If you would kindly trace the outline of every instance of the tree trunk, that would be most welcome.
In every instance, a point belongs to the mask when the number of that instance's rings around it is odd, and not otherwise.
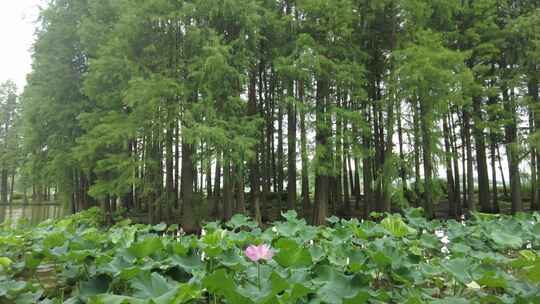
[[[433,172],[432,155],[432,142],[431,131],[432,125],[431,121],[432,117],[431,110],[431,106],[428,101],[420,101],[420,109],[422,136],[423,166],[424,164],[424,202],[423,207],[427,218],[433,218],[434,214],[432,193],[433,191],[433,183],[432,176]]]
[[[363,208],[363,214],[364,218],[368,218],[372,208],[374,199],[373,194],[373,172],[372,168],[373,158],[372,156],[368,156],[363,158],[363,187],[364,191]],[[362,141],[364,148],[369,151],[372,147],[371,133],[368,129],[367,131],[362,131]],[[355,171],[356,173],[355,192],[357,203],[357,209],[358,207],[358,201],[360,200],[359,179],[358,168],[359,162],[357,157],[355,157]],[[366,121],[370,121],[369,106],[364,106],[364,114]],[[355,130],[352,131],[356,134]]]
[[[181,194],[183,203],[182,218],[182,228],[189,233],[196,232],[198,229],[198,222],[195,217],[195,204],[193,192],[193,186],[194,180],[193,169],[194,165],[193,160],[194,148],[192,144],[188,144],[184,139],[182,142],[182,153],[181,182]]]
[[[252,203],[252,213],[259,225],[262,225],[262,218],[260,204],[260,186],[259,155],[261,155],[261,149],[264,145],[264,132],[259,130],[260,140],[255,149],[255,154],[248,164],[250,174],[249,178]],[[250,83],[248,95],[248,115],[255,117],[257,117],[257,102],[256,87],[257,83],[256,72],[254,69],[250,76]]]
[[[449,218],[457,218],[457,210],[455,190],[454,177],[452,167],[452,153],[450,145],[450,131],[448,122],[448,118],[446,115],[443,119],[443,126],[445,153],[445,165],[446,169],[447,189],[448,194],[449,210],[448,214]]]
[[[534,131],[538,133],[540,126],[540,107],[539,85],[538,72],[534,65],[528,76],[528,94],[531,99],[534,108],[533,113]],[[530,205],[534,206],[534,210],[540,210],[540,149],[535,149],[536,170],[533,170],[537,173],[535,178],[536,182],[535,190],[536,189],[534,204]]]
[[[246,215],[245,193],[245,187],[244,172],[238,166],[236,171],[235,169],[235,172],[237,172],[236,177],[236,191],[237,195],[236,208],[236,212],[242,214]]]
[[[421,173],[420,170],[420,156],[422,149],[420,142],[421,137],[420,130],[420,117],[418,108],[418,103],[415,99],[411,102],[411,106],[413,109],[413,129],[414,151],[415,180],[415,188],[414,188],[416,195],[416,199],[420,201],[413,202],[414,206],[419,206],[421,202],[422,198],[421,199],[420,180]]]
[[[224,160],[223,177],[224,182],[223,191],[223,220],[226,221],[230,220],[232,216],[233,202],[232,188],[233,184],[232,175],[233,177],[231,163],[229,159],[225,158]]]
[[[219,217],[220,213],[221,190],[221,170],[222,152],[217,150],[216,155],[216,159],[215,170],[214,181],[213,200],[213,204],[214,204],[212,213],[215,217]]]
[[[475,142],[476,156],[478,175],[478,189],[479,195],[478,197],[482,212],[492,212],[491,200],[489,194],[489,180],[487,168],[484,128],[480,125],[483,119],[481,106],[482,98],[477,96],[473,98],[473,106],[475,118],[473,131]]]
[[[391,168],[391,164],[393,161],[393,152],[394,120],[394,100],[389,101],[387,112],[387,121],[386,128],[387,132],[385,142],[383,145],[384,153],[382,161],[382,212],[391,212],[391,184],[393,180],[392,172],[395,168]]]
[[[503,186],[503,193],[505,197],[509,197],[508,192],[505,176],[502,163],[502,158],[500,152],[499,146],[496,147],[497,153],[498,165],[501,176],[501,178]]]
[[[317,166],[315,169],[315,208],[313,224],[316,225],[325,225],[328,213],[329,174],[328,176],[329,166],[329,156],[327,151],[326,151],[328,143],[328,122],[326,110],[327,110],[327,86],[326,81],[319,79],[317,81],[316,104],[316,118],[317,122],[316,133],[316,157],[318,161]]]
[[[289,102],[288,107],[288,168],[287,191],[287,206],[289,210],[294,210],[296,205],[297,192],[296,187],[296,154],[297,156],[296,147],[296,133],[297,129],[296,126],[297,122],[296,115],[296,109],[294,103]],[[294,96],[293,89],[293,84],[291,83],[288,89],[290,97]]]
[[[466,201],[465,205],[467,206],[468,212],[472,212],[476,210],[474,200],[473,198],[474,194],[474,183],[473,166],[472,147],[470,129],[471,131],[470,120],[470,113],[466,108],[463,112],[463,123],[465,142],[466,151],[467,157],[467,173],[466,180],[467,190]]]
[[[537,160],[536,155],[536,150],[534,144],[530,144],[530,151],[531,173],[531,177],[530,184],[531,188],[530,195],[530,210],[533,211],[537,209],[537,204],[538,200],[537,193],[538,195],[537,186],[537,181],[536,162]],[[534,115],[533,111],[529,110],[529,137],[533,136],[534,132]]]
[[[180,153],[181,153],[180,127],[177,120],[175,123],[175,140],[174,163],[175,161],[174,168],[174,186],[175,198],[174,207],[179,209],[180,205],[179,203],[180,197]],[[136,151],[133,152],[136,154]]]
[[[366,164],[366,161],[371,161],[366,157],[363,162],[363,167],[364,175],[367,174],[366,170],[369,170],[369,174],[367,176],[368,180],[366,180],[364,176],[364,207],[368,207],[372,205],[373,198],[371,194],[372,190],[372,181],[373,177],[371,174],[371,167],[370,163]],[[356,210],[360,208],[361,191],[360,186],[360,173],[361,163],[358,157],[356,155],[354,158],[354,186],[355,206]],[[369,190],[365,188],[369,184]],[[371,195],[367,195],[368,190]],[[370,142],[368,136],[368,143]]]
[[[344,142],[343,145],[343,152],[344,150],[341,166],[342,170],[343,182],[343,190],[344,208],[345,214],[350,215],[351,209],[350,201],[349,180],[348,159],[349,161],[349,150],[348,146],[346,142]],[[346,127],[344,124],[344,128]]]
[[[279,192],[281,197],[281,193],[283,192],[284,176],[284,147],[283,132],[284,134],[283,127],[283,117],[284,115],[283,110],[283,106],[279,100],[278,102],[278,136],[277,159],[277,192]],[[282,202],[281,203],[281,198],[279,203],[281,207]]]
[[[406,171],[405,166],[404,144],[403,141],[403,129],[402,124],[401,109],[401,105],[398,105],[397,110],[397,125],[399,153],[399,160],[400,158],[399,167],[399,175],[401,179],[402,187],[404,191],[407,189]]]
[[[209,153],[205,162],[206,176],[206,187],[207,197],[209,200],[212,196],[212,171],[211,160],[211,156]]]
[[[11,204],[13,203],[14,187],[15,181],[15,177],[16,173],[14,170],[11,175],[11,179],[10,186],[9,202],[7,203]]]
[[[343,200],[344,196],[343,191],[343,170],[342,166],[344,157],[343,142],[343,117],[337,114],[336,121],[336,135],[335,144],[334,171],[335,173],[333,186],[333,193],[334,193],[332,201],[331,201],[334,206],[334,213],[336,213],[338,209],[343,209]],[[342,101],[341,106],[342,108],[346,101]]]
[[[451,133],[450,144],[452,151],[452,155],[451,157],[453,161],[454,169],[454,196],[456,204],[456,208],[457,216],[461,216],[463,213],[462,206],[460,182],[459,161],[459,157],[457,145],[456,126],[454,122],[452,112],[449,116],[449,121],[450,125],[449,125]]]
[[[509,98],[507,89],[503,89],[503,98],[505,106],[505,112],[512,117],[510,117],[511,122],[505,125],[506,149],[510,179],[511,209],[512,214],[523,211],[523,205],[521,197],[521,183],[519,169],[519,165],[520,161],[519,156],[519,144],[517,134],[517,118],[516,107],[514,103],[514,98]]]
[[[302,191],[302,201],[304,214],[308,211],[310,207],[309,186],[309,175],[308,168],[309,164],[308,155],[307,139],[306,120],[305,109],[300,112],[300,121],[301,143],[301,149],[302,171],[301,175]],[[299,98],[302,103],[304,103],[304,86],[303,82],[300,82],[299,89]]]
[[[165,158],[166,166],[166,182],[165,180],[166,187],[165,191],[166,199],[165,206],[167,213],[166,215],[168,216],[172,215],[173,207],[175,205],[176,195],[175,191],[174,170],[174,155],[173,151],[174,141],[174,132],[175,126],[172,122],[167,130],[166,139],[166,160]]]
[[[5,167],[1,169],[0,170],[0,203],[5,204],[9,203],[8,202],[8,171]]]
[[[490,134],[490,156],[492,176],[492,183],[491,204],[494,212],[499,213],[498,191],[497,187],[496,154],[497,139],[496,128],[493,126],[489,128]],[[494,96],[489,96],[488,101],[489,106],[495,106],[497,103],[497,98]],[[498,118],[495,113],[489,113],[489,120],[494,126]],[[490,87],[493,88],[494,86],[494,81],[490,81]],[[494,70],[494,66],[492,69]]]

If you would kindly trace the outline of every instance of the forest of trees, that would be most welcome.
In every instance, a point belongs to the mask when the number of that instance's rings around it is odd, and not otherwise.
[[[0,199],[7,202],[7,189],[13,189],[15,169],[11,164],[20,163],[21,181],[27,178],[34,200],[58,199],[75,212],[97,205],[110,214],[121,211],[144,216],[146,222],[178,222],[187,230],[194,230],[206,218],[229,219],[235,213],[247,213],[260,222],[271,219],[273,211],[295,209],[315,224],[324,224],[329,215],[366,217],[371,211],[394,211],[406,206],[423,206],[427,217],[435,217],[442,208],[450,218],[475,210],[486,212],[517,212],[540,208],[540,99],[540,1],[532,0],[52,0],[40,14],[33,54],[33,70],[18,104],[9,84],[0,89],[1,120]],[[10,148],[10,131],[15,104],[21,107],[20,146]],[[3,150],[23,149],[13,156]],[[24,158],[14,163],[6,159],[18,156]]]
[[[20,119],[20,112],[16,85],[11,81],[6,81],[0,84],[0,204],[12,203],[14,188],[15,178],[21,158],[20,156],[21,148],[20,132],[18,126]],[[2,215],[0,211],[0,223],[2,220]]]

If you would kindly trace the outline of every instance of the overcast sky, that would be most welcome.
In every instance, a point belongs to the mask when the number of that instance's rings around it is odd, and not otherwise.
[[[31,66],[31,57],[30,49],[34,39],[34,24],[39,12],[39,5],[45,1],[40,0],[0,0],[0,82],[10,79],[14,80],[21,91],[26,82],[26,74],[30,72]]]

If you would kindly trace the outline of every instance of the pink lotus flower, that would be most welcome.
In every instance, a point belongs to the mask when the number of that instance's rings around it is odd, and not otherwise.
[[[273,258],[274,253],[271,248],[267,245],[266,244],[262,244],[258,246],[256,246],[252,245],[246,248],[245,253],[245,254],[250,260],[254,262],[258,262],[259,260],[263,260],[267,261]]]

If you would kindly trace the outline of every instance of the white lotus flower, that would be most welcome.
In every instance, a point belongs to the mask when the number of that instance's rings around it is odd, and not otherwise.
[[[449,236],[444,235],[446,236],[442,237],[441,241],[443,244],[447,244],[451,242],[450,241],[448,237]]]
[[[444,245],[441,249],[441,253],[442,253],[446,255],[450,253],[449,249],[445,246]]]
[[[469,282],[471,283],[466,284],[467,287],[471,289],[480,289],[481,287],[477,282],[473,281]]]

